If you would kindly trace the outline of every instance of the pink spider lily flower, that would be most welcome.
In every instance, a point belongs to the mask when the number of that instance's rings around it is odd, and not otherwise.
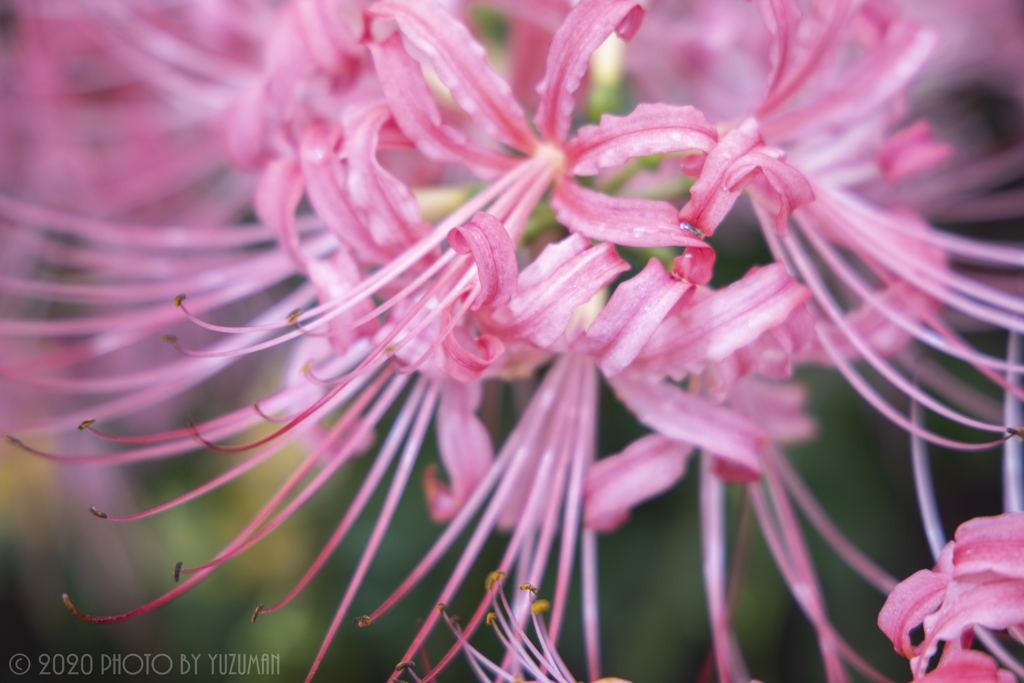
[[[1024,631],[1024,604],[1022,600],[1021,554],[1024,513],[1006,513],[1000,516],[974,519],[959,526],[953,539],[943,549],[933,570],[920,570],[894,588],[879,616],[879,626],[893,642],[897,651],[909,659],[915,680],[949,680],[961,668],[979,680],[1016,680],[1010,671],[998,670],[992,658],[969,650],[977,626],[1004,631],[1019,641]],[[946,641],[942,656],[934,671],[928,672],[929,661],[936,651],[940,641]],[[916,645],[912,643],[910,632],[923,624],[924,639]]]

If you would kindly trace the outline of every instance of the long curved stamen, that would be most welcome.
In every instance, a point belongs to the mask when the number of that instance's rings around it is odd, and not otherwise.
[[[306,678],[307,683],[312,679],[358,590],[373,560],[393,517],[418,455],[435,406],[440,388],[434,384],[427,389],[423,402],[419,405],[417,418],[413,426],[380,514],[341,603],[338,608],[315,660]],[[428,380],[421,379],[418,387],[425,386]]]
[[[1003,464],[1003,504],[1005,512],[1015,512],[1024,511],[1024,446],[1020,439],[1009,439],[1004,443]],[[1004,420],[1008,426],[1016,426],[1024,424],[1024,412],[1020,398],[1013,391],[1006,391],[1004,402]],[[1007,347],[1007,363],[1019,364],[1024,356],[1024,342],[1019,334],[1009,332]],[[1018,388],[1020,384],[1020,374],[1016,372],[1007,372],[1006,380],[1010,388]]]

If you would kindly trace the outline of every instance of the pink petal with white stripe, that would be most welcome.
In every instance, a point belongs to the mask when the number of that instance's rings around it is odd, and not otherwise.
[[[664,381],[651,382],[630,373],[624,373],[608,379],[617,395],[637,417],[639,421],[669,439],[710,451],[730,478],[743,481],[756,481],[760,476],[759,449],[767,435],[764,430],[732,409],[712,403],[702,397],[692,394]]]
[[[572,10],[555,33],[548,56],[545,77],[536,87],[541,99],[534,121],[545,139],[557,145],[566,139],[575,102],[574,95],[587,71],[591,55],[613,31],[628,41],[640,26],[644,10],[634,0],[582,0]]]
[[[332,257],[322,260],[311,259],[307,263],[307,271],[310,279],[316,287],[320,303],[337,302],[346,301],[351,290],[361,283],[363,276],[357,264],[346,250],[341,248]],[[350,344],[356,339],[363,336],[372,337],[379,327],[379,322],[375,319],[356,328],[351,327],[351,323],[373,311],[376,306],[370,297],[366,297],[345,310],[341,315],[332,318],[326,325],[330,335],[329,339],[332,349],[340,356],[344,356]]]
[[[723,289],[705,296],[696,303],[667,318],[638,357],[634,368],[653,374],[667,374],[678,380],[692,372],[700,372],[707,364],[721,361],[756,340],[763,333],[785,322],[793,310],[802,305],[810,296],[809,291],[790,276],[781,263],[752,270],[738,281]]]
[[[621,165],[631,158],[655,154],[696,150],[710,152],[717,141],[717,131],[707,121],[703,114],[692,106],[676,106],[664,104],[639,104],[632,113],[623,118],[603,113],[599,125],[584,126],[577,131],[577,136],[566,145],[567,168],[570,175],[585,176],[596,175],[601,169]]]
[[[923,622],[924,618],[938,609],[941,604],[948,584],[951,580],[953,542],[949,542],[940,554],[934,569],[918,571],[897,585],[889,595],[878,617],[878,626],[893,643],[896,651],[909,659],[915,657],[915,649],[911,641],[910,632]]]
[[[517,292],[519,274],[513,244],[507,231],[500,221],[489,214],[478,211],[467,224],[460,228],[454,228],[448,234],[448,241],[453,250],[460,254],[471,254],[476,265],[481,289],[480,294],[473,300],[472,309],[476,310],[485,305],[503,305]]]
[[[304,184],[299,164],[291,160],[279,160],[271,163],[265,168],[255,192],[254,200],[256,212],[262,222],[274,231],[282,247],[300,270],[305,270],[305,258],[299,251],[299,237],[295,224],[295,211],[304,193]]]
[[[407,54],[399,34],[394,34],[381,42],[369,45],[381,86],[396,121],[402,130],[425,156],[438,161],[450,161],[464,164],[480,177],[489,178],[497,171],[507,168],[516,161],[513,157],[480,146],[472,142],[459,130],[443,122],[440,110],[428,86],[419,63]]]
[[[995,659],[982,652],[971,650],[961,650],[947,660],[944,653],[943,660],[937,668],[922,678],[918,679],[922,683],[1017,683],[1017,678],[1010,672],[1004,669],[1000,669]]]
[[[436,416],[436,425],[440,455],[450,482],[450,487],[436,478],[436,468],[428,467],[424,472],[424,484],[429,512],[435,521],[445,521],[455,514],[486,474],[493,460],[493,447],[490,436],[477,414],[482,398],[482,385],[478,383],[465,383],[447,380],[442,386],[441,397]]]
[[[435,353],[435,361],[439,369],[449,377],[460,382],[473,382],[500,356],[504,353],[504,346],[501,340],[491,334],[483,334],[475,338],[461,326],[456,326],[446,337]],[[447,312],[442,319],[442,326],[446,326],[450,320]]]
[[[993,572],[1007,578],[1024,579],[1024,513],[1019,512],[972,519],[960,525],[955,534],[955,547],[953,557],[953,577],[959,580],[972,573]]]
[[[487,63],[485,50],[471,35],[467,29],[433,0],[380,0],[366,10],[372,36],[380,43],[387,38],[393,25],[400,31],[407,50],[414,56],[430,63],[439,78],[449,89],[455,102],[475,121],[500,141],[526,154],[532,153],[538,142],[509,86]]]
[[[629,269],[629,265],[617,256],[612,244],[604,243],[577,252],[556,268],[545,279],[535,282],[537,273],[527,273],[528,268],[520,275],[519,290],[509,304],[489,311],[484,308],[477,314],[481,327],[505,339],[525,340],[541,348],[547,348],[560,338],[565,331],[576,308],[590,300],[599,290],[610,282],[620,273]],[[567,250],[550,245],[545,250],[555,247],[560,258]],[[550,258],[543,266],[546,271],[553,263]],[[544,257],[544,252],[531,267],[537,265]],[[531,284],[524,286],[524,275]],[[571,248],[579,242],[575,241],[567,245]]]
[[[366,263],[377,264],[386,262],[391,257],[374,242],[373,237],[357,217],[349,197],[344,190],[347,185],[347,172],[339,154],[343,136],[340,124],[330,127],[323,124],[313,124],[305,132],[300,143],[300,158],[302,173],[306,183],[306,191],[313,209],[335,236],[358,255],[359,260]]]
[[[884,142],[877,155],[877,161],[887,181],[891,184],[896,184],[908,178],[925,172],[934,168],[952,156],[954,150],[951,146],[933,139],[930,124],[925,120],[920,120],[895,133]]]
[[[791,211],[814,200],[814,194],[808,182],[801,173],[783,161],[785,155],[782,151],[763,145],[755,119],[749,119],[740,126],[730,131],[709,154],[705,161],[699,179],[690,190],[691,200],[679,211],[679,220],[688,223],[707,235],[712,234],[733,205],[744,187],[758,179],[757,191],[765,196],[758,198],[769,203],[775,214],[777,232],[787,234],[786,221]]]
[[[651,247],[664,246],[691,246],[699,248],[711,248],[689,231],[680,227],[677,210],[670,203],[639,198],[613,197],[603,193],[585,188],[569,178],[564,178],[556,184],[551,196],[550,203],[558,219],[572,231],[592,239],[611,242],[625,246]]]
[[[683,478],[692,448],[659,435],[649,435],[636,440],[620,453],[599,460],[590,467],[584,480],[584,526],[600,531],[614,531],[628,520],[631,510],[641,503],[664,493]]]
[[[361,221],[368,226],[373,239],[387,254],[396,254],[428,232],[430,227],[422,222],[418,203],[406,185],[384,168],[377,159],[377,153],[380,130],[392,118],[387,106],[374,106],[358,111],[346,125],[342,153],[348,163],[347,190]]]
[[[634,277],[618,286],[608,302],[588,328],[573,344],[573,351],[593,356],[607,377],[615,375],[632,362],[669,312],[686,293],[692,291],[693,285],[679,280],[666,273],[660,262],[652,257],[643,271]]]

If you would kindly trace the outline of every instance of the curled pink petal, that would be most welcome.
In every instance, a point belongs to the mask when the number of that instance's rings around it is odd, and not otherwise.
[[[971,573],[992,572],[1007,578],[1024,579],[1024,513],[1008,513],[997,516],[976,518],[959,525],[955,535],[955,548],[953,552],[953,578],[962,579]]]
[[[715,458],[728,466],[724,468],[735,480],[756,481],[760,476],[759,449],[766,435],[761,428],[730,408],[714,404],[701,397],[684,391],[678,387],[663,381],[650,382],[627,372],[608,379],[617,395],[634,413],[639,421],[669,439],[699,447],[715,454]]]
[[[478,383],[464,383],[457,381],[448,381],[443,384],[436,419],[439,452],[451,485],[447,485],[436,478],[436,468],[428,467],[424,472],[424,482],[428,505],[432,518],[436,521],[445,521],[455,514],[486,474],[493,460],[493,447],[489,433],[477,415],[482,397],[482,385]]]
[[[663,493],[673,486],[683,477],[692,448],[659,435],[648,435],[633,442],[621,452],[601,459],[588,469],[584,482],[584,525],[588,528],[600,531],[613,531],[622,525],[629,517],[631,510],[641,503]]]
[[[919,679],[923,683],[1014,683],[1017,679],[1011,672],[1000,669],[995,659],[984,653],[972,650],[961,650],[947,660],[943,656],[943,662],[932,672]]]
[[[534,120],[545,139],[554,143],[562,143],[566,138],[575,101],[573,96],[586,73],[591,55],[614,30],[627,40],[638,30],[644,11],[634,0],[582,0],[572,10],[555,33],[548,56],[545,76],[536,89],[541,99]]]
[[[948,584],[951,579],[950,569],[953,550],[953,541],[944,548],[934,569],[918,571],[897,585],[890,594],[878,617],[879,628],[886,634],[893,643],[896,651],[908,658],[915,657],[915,649],[911,642],[910,632],[923,622],[924,618],[935,611],[941,604]]]
[[[954,150],[951,146],[933,139],[930,124],[925,120],[920,120],[895,133],[886,140],[877,154],[878,163],[887,181],[891,184],[898,183],[905,179],[925,172],[940,164],[951,156]]]
[[[459,130],[443,122],[440,110],[428,86],[419,63],[407,54],[397,33],[384,40],[369,46],[385,97],[398,125],[423,154],[435,160],[463,163],[481,177],[492,177],[496,171],[508,168],[516,160],[512,157],[483,147],[472,142]]]
[[[476,310],[485,305],[499,305],[507,303],[509,297],[516,293],[518,284],[518,271],[513,244],[507,231],[500,221],[489,214],[478,211],[467,224],[460,228],[454,228],[448,234],[449,245],[459,254],[472,254],[478,272],[481,291],[472,304],[472,309]]]
[[[277,160],[268,165],[261,176],[255,195],[255,209],[262,222],[274,230],[281,245],[298,267],[304,269],[305,257],[299,253],[299,237],[295,223],[295,211],[304,193],[304,183],[299,164],[291,160]]]
[[[596,240],[611,242],[625,246],[651,247],[662,246],[691,246],[702,248],[708,247],[689,230],[680,226],[677,210],[670,203],[639,198],[615,197],[583,187],[569,178],[565,178],[555,186],[551,196],[551,205],[558,219],[572,231]]]
[[[585,303],[620,273],[629,269],[629,265],[617,256],[612,244],[604,243],[577,252],[562,263],[545,278],[533,283],[537,274],[524,271],[519,280],[519,290],[508,305],[489,310],[482,309],[479,314],[481,327],[504,338],[524,340],[542,348],[550,347],[565,331],[576,308]],[[533,284],[524,287],[523,275]],[[543,259],[543,255],[532,265],[536,266]],[[544,263],[545,269],[553,264]],[[570,246],[578,243],[574,239]]]
[[[652,257],[643,271],[634,277],[618,286],[607,304],[573,346],[576,352],[590,355],[596,359],[603,372],[608,376],[616,374],[633,361],[669,312],[686,293],[692,290],[692,285],[677,279],[666,273],[660,262]]]
[[[538,143],[520,106],[513,96],[510,87],[487,63],[485,50],[472,36],[464,25],[454,19],[437,3],[430,0],[382,0],[367,8],[371,34],[379,43],[387,38],[391,22],[401,33],[406,47],[429,62],[439,78],[449,89],[456,103],[474,120],[500,141],[524,153],[532,153]]]
[[[754,269],[738,281],[723,289],[706,296],[696,303],[667,318],[637,359],[636,368],[681,378],[691,372],[699,372],[709,363],[719,362],[755,340],[763,333],[783,323],[795,309],[803,304],[811,293],[790,276],[782,264],[773,264],[765,267]]]
[[[674,259],[673,273],[685,280],[697,285],[707,284],[712,279],[715,259],[715,251],[710,248],[691,247],[686,248],[683,254]]]
[[[383,167],[376,158],[380,131],[391,118],[391,111],[385,106],[368,107],[353,114],[347,126],[342,152],[348,163],[347,184],[348,194],[361,221],[368,227],[373,240],[387,253],[394,255],[419,238],[430,228],[421,221],[419,206],[407,186]]]
[[[457,381],[468,382],[478,379],[491,363],[504,353],[504,346],[500,339],[490,334],[484,334],[474,338],[461,327],[456,326],[446,337],[435,353],[436,362],[440,370]],[[446,325],[448,321],[446,315],[442,324]]]
[[[784,154],[779,150],[764,145],[758,132],[756,119],[749,119],[728,133],[709,154],[705,161],[698,180],[691,189],[691,200],[679,211],[679,219],[693,226],[706,235],[711,235],[732,207],[743,188],[760,176],[763,182],[757,188],[773,206],[777,232],[786,235],[786,220],[791,212],[802,205],[813,201],[814,195],[810,185],[801,173],[783,161]]]
[[[637,106],[632,113],[623,118],[603,113],[599,125],[584,126],[577,131],[577,136],[566,145],[567,167],[571,175],[584,176],[595,175],[603,168],[621,165],[631,158],[663,153],[697,150],[709,153],[717,140],[717,131],[707,121],[703,114],[692,106],[676,106],[665,104],[644,104]]]

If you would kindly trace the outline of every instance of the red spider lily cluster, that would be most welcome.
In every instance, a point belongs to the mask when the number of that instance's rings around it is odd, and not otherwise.
[[[796,509],[865,581],[890,597],[878,621],[919,680],[1006,682],[1024,670],[991,629],[1023,642],[1024,480],[1020,438],[1024,248],[937,229],[930,221],[1024,215],[1024,195],[1007,185],[1024,173],[1024,141],[989,144],[961,128],[945,132],[918,113],[919,98],[982,72],[1023,102],[1024,12],[1009,1],[916,3],[891,0],[494,0],[472,4],[429,0],[203,0],[9,0],[0,69],[5,89],[0,176],[2,418],[12,444],[63,463],[138,463],[203,449],[246,456],[201,487],[143,512],[91,511],[109,521],[138,519],[181,505],[240,477],[295,443],[306,448],[303,460],[253,518],[207,563],[174,569],[175,589],[128,613],[101,618],[68,608],[88,622],[116,621],[153,609],[182,594],[281,526],[345,465],[372,449],[374,460],[337,527],[293,590],[252,618],[284,608],[324,566],[382,487],[386,496],[308,677],[345,625],[368,626],[388,612],[468,535],[437,603],[480,590],[465,581],[495,530],[510,533],[501,560],[472,617],[456,624],[442,608],[427,614],[394,675],[430,680],[461,651],[480,680],[574,680],[556,650],[578,565],[589,680],[601,678],[596,539],[621,527],[637,505],[676,486],[693,456],[699,475],[703,569],[716,672],[722,683],[750,679],[730,624],[725,487],[742,487],[780,573],[817,634],[827,681],[850,681],[849,667],[874,680],[888,681],[848,645],[831,619]],[[781,448],[815,433],[793,370],[804,363],[833,367],[879,412],[911,435],[922,519],[939,564],[898,584],[832,524]],[[433,426],[441,461],[423,469],[428,515],[444,529],[404,582],[370,615],[351,613]],[[1004,449],[1005,516],[965,522],[944,550],[925,444],[963,450]],[[274,347],[287,358],[256,405],[229,403],[212,419],[169,431],[147,409],[186,412],[185,393]],[[775,260],[714,289],[715,246],[731,240],[729,217],[743,196]],[[595,449],[602,381],[649,432],[613,455]],[[479,413],[487,384],[537,379],[500,444]],[[409,663],[442,620],[455,636],[447,657],[418,675]],[[1006,398],[1002,416],[972,405],[966,383],[946,366],[962,368]],[[470,643],[480,625],[493,626],[508,655],[494,664]],[[501,40],[473,33],[465,21],[481,6],[504,21]],[[1006,357],[974,346],[968,333],[981,328],[1005,334]],[[925,411],[974,431],[974,440],[946,435],[925,423]],[[498,575],[528,587],[509,602]],[[102,441],[83,452],[78,428]],[[1005,669],[972,645],[974,632]],[[519,624],[532,620],[539,650]],[[636,104],[602,107],[613,94]],[[922,623],[925,639],[914,645],[909,632]]]

